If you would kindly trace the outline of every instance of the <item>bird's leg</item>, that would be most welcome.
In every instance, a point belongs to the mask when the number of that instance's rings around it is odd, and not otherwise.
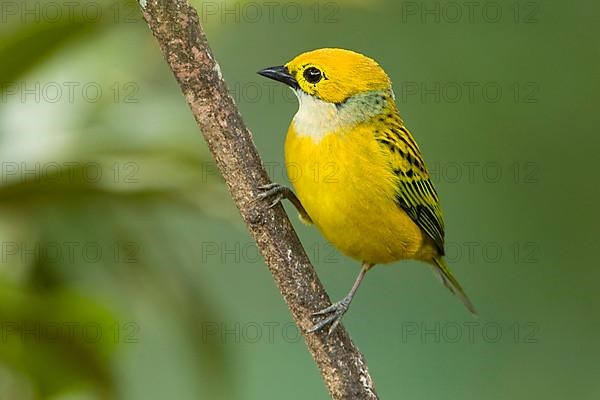
[[[283,198],[288,199],[292,203],[299,213],[301,218],[308,223],[312,224],[312,220],[296,195],[290,188],[276,183],[271,183],[271,184],[260,186],[258,189],[262,191],[257,197],[259,200],[274,199],[268,207],[271,208],[280,203]]]
[[[343,316],[347,311],[352,300],[366,273],[374,265],[372,264],[364,263],[361,270],[348,294],[341,300],[333,304],[328,307],[313,314],[314,316],[331,314],[329,316],[322,320],[310,329],[308,332],[315,332],[320,330],[330,323],[331,323],[328,334],[331,334],[339,324]]]

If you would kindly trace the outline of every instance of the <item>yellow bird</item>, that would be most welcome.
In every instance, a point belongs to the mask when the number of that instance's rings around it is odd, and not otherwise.
[[[298,210],[303,221],[314,224],[329,242],[345,254],[362,262],[362,268],[350,292],[342,300],[314,314],[326,316],[310,330],[317,331],[330,324],[330,333],[336,328],[368,270],[375,265],[410,259],[423,261],[431,265],[444,284],[461,299],[472,314],[476,313],[472,304],[444,261],[444,224],[437,194],[418,146],[406,127],[396,107],[390,79],[376,61],[361,54],[344,49],[326,48],[303,53],[284,65],[260,70],[259,74],[288,85],[298,97],[299,107],[288,130],[285,146],[286,165],[297,195],[289,188],[276,184],[261,187],[259,198],[272,200],[270,208],[285,198],[290,200]]]

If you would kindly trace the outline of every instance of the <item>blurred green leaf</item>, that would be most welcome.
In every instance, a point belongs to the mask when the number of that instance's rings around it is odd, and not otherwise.
[[[0,281],[0,319],[2,323],[2,342],[0,346],[0,356],[5,364],[26,375],[35,383],[36,391],[43,397],[63,391],[75,385],[90,383],[102,391],[110,391],[112,380],[108,360],[109,354],[116,347],[108,334],[98,336],[97,328],[110,326],[116,323],[116,318],[101,305],[79,294],[60,288],[41,291],[29,289],[20,289]]]
[[[0,93],[6,90],[19,79],[35,67],[41,64],[49,58],[56,52],[64,48],[67,43],[81,38],[106,26],[102,24],[91,24],[85,20],[75,19],[72,23],[62,19],[55,23],[43,22],[32,24],[18,24],[12,31],[3,34],[0,40],[0,59],[6,60],[0,64]]]
[[[136,339],[144,342],[142,348],[152,343],[155,350],[167,351],[172,343],[148,333],[153,329],[147,314],[164,321],[165,313],[172,317],[173,326],[160,325],[160,331],[184,341],[189,356],[188,369],[198,380],[180,382],[174,390],[184,399],[202,387],[203,393],[213,393],[214,398],[226,398],[233,388],[225,383],[230,375],[223,346],[214,336],[203,340],[203,322],[218,320],[208,298],[202,296],[203,282],[196,272],[199,260],[185,256],[197,245],[181,224],[201,229],[199,186],[193,183],[200,178],[197,158],[165,158],[151,152],[145,156],[129,154],[126,159],[140,160],[141,169],[154,173],[136,176],[135,181],[117,180],[111,175],[99,181],[86,179],[82,167],[90,163],[82,161],[68,174],[51,174],[29,175],[27,180],[14,179],[0,188],[0,210],[13,218],[22,233],[5,231],[3,237],[22,237],[22,240],[3,240],[3,266],[8,280],[18,270],[22,287],[0,286],[0,318],[12,334],[11,340],[0,344],[0,358],[19,373],[29,377],[42,396],[59,393],[78,385],[90,385],[97,390],[119,396],[112,384],[121,378],[110,365],[119,364],[107,349],[116,347],[121,351],[135,351],[136,344],[119,342],[118,347],[113,343],[110,328],[119,321],[129,321],[139,334]],[[52,322],[75,321],[81,326],[90,321],[103,328],[103,342],[32,343],[20,341],[18,326],[44,326]],[[107,148],[95,162],[101,171],[108,171],[124,154],[111,154]],[[62,366],[49,371],[47,367],[60,353]],[[100,251],[88,256],[80,250],[87,245]],[[104,308],[120,310],[120,319],[100,309]],[[60,248],[60,255],[48,256],[50,248]],[[76,250],[73,257],[67,254],[67,242]],[[93,296],[94,300],[73,294],[73,290]],[[166,181],[164,173],[180,179]],[[203,186],[206,193],[213,185],[208,183]],[[15,256],[13,246],[19,247],[19,254]],[[97,303],[103,298],[109,301]]]

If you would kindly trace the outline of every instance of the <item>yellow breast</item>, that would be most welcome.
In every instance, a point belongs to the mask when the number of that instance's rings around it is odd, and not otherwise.
[[[373,138],[372,130],[365,124],[360,124],[350,130],[333,132],[317,137],[298,134],[292,122],[286,139],[285,150],[286,164],[289,178],[298,196],[314,223],[324,236],[329,241],[345,254],[358,260],[375,264],[393,262],[401,259],[422,258],[420,253],[424,245],[424,236],[421,230],[395,202],[397,183],[389,162],[389,156]]]

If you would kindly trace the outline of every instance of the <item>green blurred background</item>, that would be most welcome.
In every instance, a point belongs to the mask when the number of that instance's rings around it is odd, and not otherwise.
[[[198,8],[214,53],[274,181],[286,182],[283,164],[284,133],[297,106],[291,92],[254,74],[261,67],[282,64],[300,52],[321,47],[342,47],[362,52],[378,60],[391,76],[402,115],[422,148],[441,196],[446,220],[449,262],[481,314],[474,320],[422,265],[412,261],[374,269],[367,278],[343,323],[366,356],[380,396],[386,399],[600,399],[599,290],[600,271],[595,254],[599,220],[595,171],[599,143],[598,2],[411,2],[352,0],[336,2],[192,2]],[[7,1],[0,2],[0,156],[2,177],[0,183],[0,399],[327,399],[321,378],[271,278],[217,173],[183,98],[134,2],[104,0],[95,2]],[[357,263],[335,252],[316,231],[293,220],[294,224],[332,299],[344,296],[359,269]]]

